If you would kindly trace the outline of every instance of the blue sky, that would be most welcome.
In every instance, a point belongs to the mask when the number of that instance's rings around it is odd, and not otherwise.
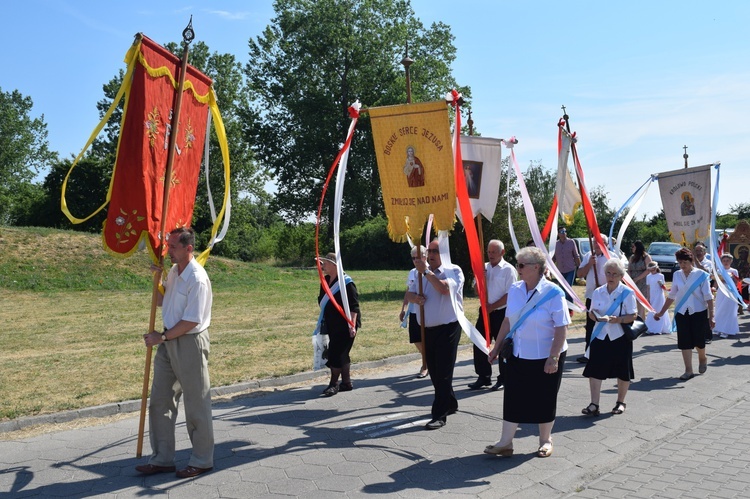
[[[709,3],[687,0],[613,2],[607,1],[478,1],[412,0],[413,9],[426,25],[439,20],[451,26],[458,53],[453,72],[460,83],[472,86],[474,125],[484,136],[506,138],[515,135],[519,140],[516,153],[522,168],[537,159],[550,168],[556,167],[556,124],[565,105],[579,139],[578,146],[588,188],[603,185],[616,209],[652,174],[683,167],[683,145],[687,145],[690,166],[722,161],[719,212],[728,212],[730,205],[747,201],[750,149],[750,42],[747,37],[750,3],[738,0]],[[197,39],[206,42],[212,51],[233,53],[243,64],[247,59],[247,39],[258,36],[274,15],[271,0],[217,0],[201,3],[128,1],[25,0],[4,3],[0,86],[4,92],[16,89],[34,100],[34,116],[45,114],[51,147],[65,156],[78,153],[98,121],[95,103],[102,98],[102,87],[123,65],[122,60],[137,31],[161,43],[179,40],[191,13]],[[653,185],[639,213],[655,214],[661,207],[657,185]]]

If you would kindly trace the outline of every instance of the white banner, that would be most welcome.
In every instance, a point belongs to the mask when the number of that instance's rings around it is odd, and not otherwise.
[[[558,202],[558,212],[568,226],[572,223],[575,210],[580,206],[582,201],[579,189],[572,180],[570,172],[568,168],[568,161],[572,138],[570,135],[561,128],[563,132],[560,137],[561,143],[558,160],[558,167],[556,179],[556,191]],[[553,240],[556,235],[556,230],[551,237]]]
[[[660,192],[664,211],[671,240],[684,246],[691,246],[698,241],[707,241],[710,235],[711,213],[711,164],[697,167],[664,172],[658,174]]]
[[[501,148],[502,140],[477,136],[461,136],[461,149],[464,173],[472,210],[473,218],[480,214],[492,221],[498,200],[501,176]],[[461,218],[458,208],[456,213],[460,220]]]

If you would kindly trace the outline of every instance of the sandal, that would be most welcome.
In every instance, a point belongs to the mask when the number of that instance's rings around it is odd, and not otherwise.
[[[335,395],[339,392],[339,389],[337,385],[330,385],[324,390],[323,394],[324,396],[329,397]]]
[[[338,390],[339,392],[343,392],[352,391],[353,389],[353,384],[350,382],[341,382],[339,385]]]
[[[615,406],[612,411],[612,414],[618,415],[623,413],[624,412],[626,408],[626,404],[624,402],[618,401],[617,401]]]
[[[599,416],[600,414],[599,405],[595,404],[592,402],[585,408],[581,411],[583,415],[592,416]]]
[[[678,378],[681,380],[686,381],[691,379],[695,377],[694,373],[687,373],[687,372],[685,373]]]
[[[538,457],[543,458],[545,458],[551,456],[553,452],[553,446],[551,442],[549,442],[542,445],[538,448],[538,454],[537,452]]]

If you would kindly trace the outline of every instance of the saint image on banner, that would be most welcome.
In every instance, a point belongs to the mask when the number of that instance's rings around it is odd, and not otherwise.
[[[483,163],[475,161],[468,161],[464,160],[463,162],[464,174],[469,198],[475,199],[479,199],[481,190],[482,171]]]
[[[682,202],[680,206],[681,214],[683,216],[690,216],[695,215],[695,205],[694,200],[690,192],[686,191],[682,193]]]
[[[403,171],[407,178],[408,186],[411,187],[421,187],[425,185],[424,167],[421,161],[415,155],[415,150],[413,146],[409,145],[406,149],[406,159]]]

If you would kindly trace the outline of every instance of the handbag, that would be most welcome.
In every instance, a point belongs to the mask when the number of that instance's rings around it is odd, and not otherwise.
[[[635,321],[632,323],[623,323],[621,324],[625,337],[632,341],[633,341],[643,334],[648,331],[648,327],[643,321],[640,317],[636,317]]]
[[[513,355],[513,340],[511,336],[510,338],[506,338],[501,350],[500,354],[501,358],[507,362]]]

